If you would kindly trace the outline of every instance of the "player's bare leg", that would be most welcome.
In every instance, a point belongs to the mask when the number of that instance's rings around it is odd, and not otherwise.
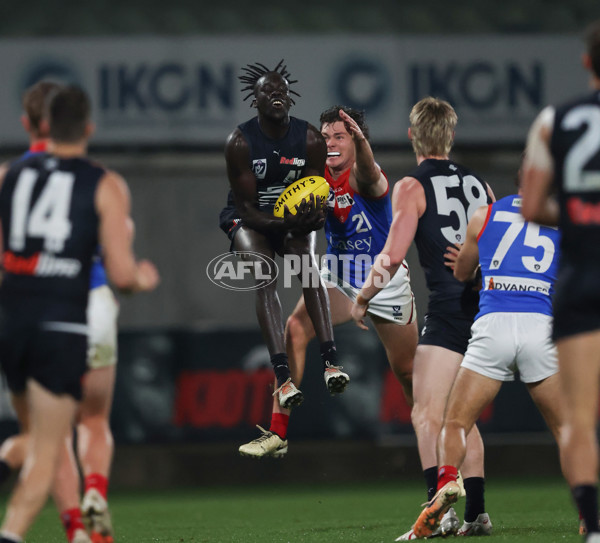
[[[305,367],[306,351],[309,342],[316,336],[313,325],[305,306],[302,296],[287,321],[285,330],[286,344],[290,369],[293,382],[299,386],[302,380]],[[271,424],[269,431],[263,431],[262,436],[240,447],[240,454],[257,457],[268,456],[283,457],[287,452],[287,431],[291,410],[281,407],[279,399],[274,396]],[[331,306],[331,320],[333,325],[341,324],[350,320],[351,301],[334,287],[327,287]]]
[[[597,405],[599,394],[600,364],[600,331],[568,337],[557,342],[559,356],[560,378],[565,400],[565,430],[562,442],[561,453],[565,477],[571,486],[583,484],[598,484],[598,447],[596,435],[597,413]]]
[[[376,316],[370,315],[375,329],[384,346],[389,363],[391,368],[402,387],[407,402],[411,407],[413,404],[413,362],[418,342],[418,328],[416,322],[405,325],[400,325]]]
[[[25,392],[19,394],[11,393],[11,402],[16,414],[19,425],[19,434],[10,437],[3,442],[0,448],[0,483],[4,482],[9,476],[12,470],[20,469],[23,464],[26,452],[28,442],[29,420],[27,400]]]
[[[291,407],[302,403],[303,396],[291,379],[285,347],[283,317],[281,305],[277,292],[277,281],[274,281],[256,290],[256,312],[258,321],[270,355],[273,368],[277,382],[275,393],[284,407]],[[240,256],[244,262],[253,262],[252,270],[260,270],[262,277],[276,273],[276,269],[270,269],[268,262],[275,257],[275,251],[270,242],[265,236],[243,225],[234,236],[234,250],[241,252]]]
[[[82,510],[94,543],[109,543],[113,538],[112,525],[107,503],[108,482],[114,449],[113,437],[109,425],[109,420],[112,403],[116,371],[115,364],[105,367],[91,370],[86,374],[83,384],[83,394],[78,427],[78,455],[85,482]]]
[[[533,400],[543,417],[558,444],[560,444],[562,435],[564,431],[565,415],[565,409],[559,374],[557,373],[541,381],[534,383],[527,383],[528,390]]]
[[[15,535],[22,538],[45,503],[58,466],[59,458],[66,438],[71,430],[77,404],[72,397],[65,395],[57,396],[51,393],[35,382],[30,380],[27,385],[30,421],[30,439],[23,468],[9,503],[1,532]]]
[[[303,296],[306,309],[312,323],[319,342],[319,347],[323,365],[325,384],[331,394],[343,393],[351,378],[337,365],[337,351],[335,346],[328,293],[323,279],[321,278],[315,256],[316,235],[312,233],[307,236],[286,236],[284,243],[284,253],[296,256],[296,262],[302,262],[296,271],[302,284]]]
[[[60,454],[58,467],[51,491],[52,496],[66,532],[67,540],[71,543],[91,543],[84,525],[79,504],[80,496],[80,487],[79,474],[75,458],[72,439],[70,434],[64,441]]]
[[[598,531],[598,507],[597,503],[598,471],[598,445],[596,433],[597,417],[597,405],[599,394],[600,364],[600,332],[596,331],[563,338],[557,342],[560,370],[559,375],[565,400],[565,430],[562,434],[560,448],[562,469],[581,514],[585,520],[586,528],[590,533]]]
[[[449,465],[458,468],[462,465],[465,458],[467,447],[467,436],[473,427],[478,417],[485,408],[496,396],[500,389],[502,382],[482,375],[466,368],[460,368],[455,380],[448,399],[443,426],[438,439],[437,455],[439,466]]]
[[[438,346],[426,345],[418,345],[414,360],[413,383],[414,404],[411,417],[417,437],[419,453],[423,470],[437,466],[437,456],[436,451],[437,441],[442,425],[443,418],[448,396],[462,359],[460,354]]]
[[[436,492],[438,477],[437,443],[449,394],[463,357],[458,353],[438,346],[418,345],[415,357],[413,377],[414,406],[412,412],[412,419],[417,437],[419,452],[428,489],[428,499],[432,500]],[[467,490],[467,507],[465,513],[465,519],[470,522],[485,514],[484,509],[484,492],[483,443],[477,429],[474,425],[466,438],[466,456],[461,468],[465,477],[465,486]],[[451,530],[458,528],[456,519],[452,517]]]

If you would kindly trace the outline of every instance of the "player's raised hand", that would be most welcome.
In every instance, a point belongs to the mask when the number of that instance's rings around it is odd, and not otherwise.
[[[348,132],[352,135],[353,139],[360,141],[366,139],[362,131],[354,119],[341,109],[340,108],[339,114],[341,118],[344,122],[346,128]]]

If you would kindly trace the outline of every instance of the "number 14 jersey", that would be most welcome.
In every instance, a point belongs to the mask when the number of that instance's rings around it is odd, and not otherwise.
[[[454,278],[452,270],[446,266],[444,256],[447,247],[456,243],[461,244],[465,242],[467,223],[477,208],[492,202],[485,183],[469,170],[450,160],[426,159],[407,176],[417,179],[423,187],[426,199],[426,210],[419,220],[415,240],[419,256],[419,260],[425,274],[427,286],[430,292],[428,313],[434,312],[452,314],[462,313],[472,318],[477,310],[477,295],[471,296],[472,285],[466,285]]]
[[[98,247],[98,218],[95,207],[95,193],[99,182],[106,170],[85,158],[60,159],[48,154],[40,153],[14,163],[6,174],[0,193],[0,215],[3,238],[3,265],[5,273],[0,290],[0,301],[4,307],[18,308],[20,314],[33,321],[85,322],[92,259]]]

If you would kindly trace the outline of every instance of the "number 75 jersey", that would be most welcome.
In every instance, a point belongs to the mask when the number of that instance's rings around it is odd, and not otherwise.
[[[0,300],[11,307],[28,306],[31,320],[54,320],[84,323],[92,259],[98,244],[98,218],[95,207],[95,191],[106,170],[84,158],[62,159],[41,153],[13,163],[6,174],[0,193],[0,218],[2,229],[4,278],[0,290]]]
[[[478,236],[479,257],[482,275],[482,289],[480,293],[480,311],[477,318],[485,314],[495,312],[528,312],[552,315],[552,304],[551,299],[557,274],[559,252],[560,234],[557,228],[541,226],[535,223],[525,221],[520,212],[521,204],[521,196],[513,195],[501,199],[489,206],[484,226]]]
[[[477,298],[465,305],[465,289],[472,289],[454,278],[452,270],[445,265],[444,255],[448,246],[464,243],[468,220],[479,207],[491,203],[486,184],[470,171],[462,166],[450,160],[426,159],[407,176],[417,179],[423,187],[426,199],[426,210],[419,220],[415,240],[421,266],[424,270],[427,286],[430,292],[428,312],[440,312],[448,314],[464,314],[470,318],[475,315]]]

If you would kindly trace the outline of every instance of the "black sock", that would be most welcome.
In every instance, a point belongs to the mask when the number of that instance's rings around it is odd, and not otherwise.
[[[0,538],[0,543],[21,543],[22,541],[22,539],[16,539],[8,538],[7,536],[3,536],[1,537]]]
[[[585,522],[588,533],[600,531],[598,527],[599,518],[598,513],[598,493],[596,485],[579,485],[572,488],[572,494],[581,515]]]
[[[466,493],[466,501],[464,518],[465,522],[474,522],[480,513],[481,514],[485,512],[484,488],[485,482],[484,478],[478,477],[472,477],[464,479],[464,485]]]
[[[277,381],[278,387],[282,386],[290,377],[287,354],[283,353],[279,353],[271,356],[271,363],[273,367]]]
[[[427,488],[427,500],[430,501],[435,495],[437,491],[438,471],[437,465],[432,467],[428,468],[423,471]]]
[[[333,366],[337,364],[337,352],[336,347],[334,341],[327,341],[320,344],[320,353],[324,368],[325,369],[328,364]]]
[[[11,472],[12,471],[10,467],[4,460],[0,460],[0,484],[4,483],[8,478],[10,476]]]

